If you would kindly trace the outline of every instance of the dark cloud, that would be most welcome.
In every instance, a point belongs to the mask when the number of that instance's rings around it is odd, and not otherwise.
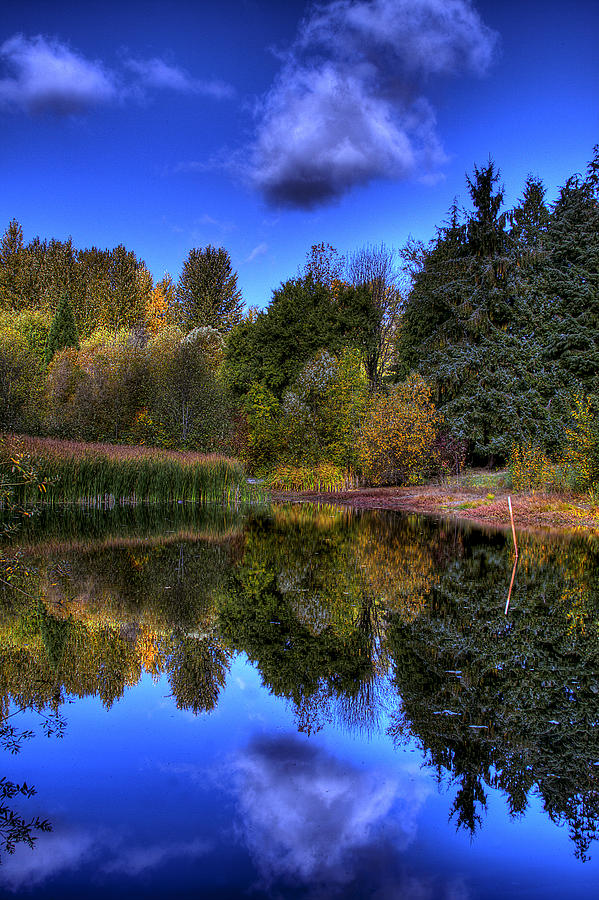
[[[349,190],[377,178],[397,179],[416,175],[429,177],[446,159],[435,130],[435,115],[424,93],[428,78],[465,72],[484,73],[492,60],[498,36],[484,25],[469,0],[337,0],[315,7],[301,26],[296,42],[284,58],[280,74],[259,108],[259,126],[248,174],[252,182],[272,205],[308,208],[340,197]]]

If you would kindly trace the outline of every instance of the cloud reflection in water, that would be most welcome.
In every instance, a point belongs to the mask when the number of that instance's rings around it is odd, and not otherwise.
[[[369,884],[369,896],[395,897],[402,882],[402,896],[431,897],[425,884],[404,875],[401,854],[416,838],[418,812],[432,789],[429,780],[416,768],[389,773],[381,770],[362,770],[293,735],[273,737],[262,736],[253,740],[244,752],[235,757],[233,782],[240,812],[240,831],[263,880],[262,888],[281,882],[305,885],[313,896],[334,892],[346,895],[348,885]]]

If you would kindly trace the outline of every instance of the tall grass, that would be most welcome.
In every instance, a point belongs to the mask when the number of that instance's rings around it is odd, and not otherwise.
[[[359,483],[357,478],[353,473],[332,464],[322,464],[314,467],[290,466],[277,466],[265,477],[265,485],[274,490],[300,492],[304,491],[333,492],[345,491],[357,487]]]
[[[153,448],[78,442],[10,435],[3,435],[0,444],[0,469],[7,473],[11,472],[11,458],[24,453],[48,482],[47,491],[41,492],[36,484],[19,486],[19,503],[55,503],[83,501],[93,505],[109,505],[115,502],[237,502],[255,498],[255,489],[248,485],[243,467],[239,461],[221,455],[161,450]]]

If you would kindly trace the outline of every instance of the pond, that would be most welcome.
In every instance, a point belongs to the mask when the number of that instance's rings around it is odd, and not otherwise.
[[[507,615],[505,609],[514,563],[511,536],[390,512],[287,505],[259,511],[130,508],[41,516],[19,537],[23,570],[0,593],[0,777],[0,896],[68,897],[363,898],[596,898],[599,888],[599,551],[591,538],[520,535],[520,555]],[[31,796],[10,789],[25,784],[36,789]]]

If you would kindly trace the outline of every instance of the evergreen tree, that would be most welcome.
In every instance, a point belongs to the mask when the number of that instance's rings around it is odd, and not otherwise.
[[[549,221],[549,211],[545,201],[546,190],[541,179],[529,174],[526,181],[522,198],[510,215],[511,225],[510,238],[519,249],[521,260],[533,258],[541,260],[546,242],[546,234]]]
[[[267,311],[259,313],[255,321],[244,321],[231,334],[227,342],[225,365],[227,380],[236,397],[246,396],[254,384],[264,385],[279,399],[309,360],[324,348],[336,354],[348,346],[361,350],[364,356],[369,351],[376,321],[376,313],[369,290],[338,283],[333,293],[322,281],[315,281],[310,274],[300,278],[290,279],[274,292]]]
[[[78,335],[72,308],[67,294],[63,294],[49,332],[46,354],[46,363],[49,364],[56,353],[66,347],[78,347]]]
[[[240,290],[237,285],[237,274],[233,271],[229,254],[223,247],[217,248],[209,245],[203,249],[193,248],[184,263],[176,293],[185,327],[189,330],[199,326],[210,326],[225,334],[241,322],[243,304]]]
[[[571,177],[561,191],[550,218],[546,239],[547,251],[543,269],[543,287],[547,299],[544,310],[544,332],[545,358],[547,363],[557,366],[560,383],[564,389],[582,388],[587,393],[599,396],[599,147],[597,145],[585,178],[578,175]]]
[[[506,457],[513,442],[546,430],[546,403],[537,378],[541,366],[532,313],[522,286],[522,274],[515,245],[507,230],[507,215],[501,211],[504,193],[498,185],[499,175],[492,160],[485,167],[475,167],[473,177],[467,179],[473,210],[463,218],[454,203],[449,220],[429,248],[412,247],[411,253],[416,272],[397,346],[398,372],[402,377],[415,368],[434,383],[437,403],[453,436],[468,441],[472,456],[479,461]]]

